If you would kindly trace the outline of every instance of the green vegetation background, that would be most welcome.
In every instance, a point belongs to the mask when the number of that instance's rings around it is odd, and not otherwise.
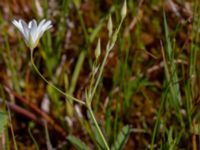
[[[109,56],[103,73],[103,77],[93,100],[93,108],[99,124],[109,143],[114,143],[123,127],[127,125],[131,127],[126,143],[123,149],[191,149],[195,150],[200,149],[199,132],[200,68],[199,35],[200,11],[199,2],[190,0],[167,0],[163,1],[155,0],[148,1],[138,0],[127,0],[128,13],[122,27],[116,44]],[[95,59],[94,52],[98,38],[101,38],[101,54],[99,62],[104,58],[106,45],[108,38],[107,22],[109,14],[112,14],[114,29],[120,22],[120,10],[124,1],[118,0],[76,0],[72,1],[68,0],[0,0],[0,107],[1,111],[0,116],[1,141],[0,147],[7,149],[25,149],[45,149],[50,145],[59,149],[74,149],[73,142],[74,135],[94,150],[97,145],[88,113],[85,108],[78,104],[67,102],[65,98],[45,83],[34,71],[30,62],[30,51],[26,46],[20,34],[11,23],[13,19],[23,19],[28,21],[34,18],[39,21],[44,18],[52,20],[53,28],[44,35],[34,53],[34,60],[41,73],[53,83],[67,93],[84,100],[85,89],[89,88],[90,74]],[[43,112],[41,106],[46,99],[50,104],[50,110],[47,114]],[[47,122],[46,127],[40,123],[45,120]],[[68,140],[64,138],[67,134]]]

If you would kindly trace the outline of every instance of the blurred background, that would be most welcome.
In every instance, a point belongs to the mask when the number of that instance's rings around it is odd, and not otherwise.
[[[70,135],[77,137],[92,149],[96,149],[95,136],[92,131],[90,118],[85,107],[77,103],[70,102],[42,80],[33,69],[30,60],[30,52],[19,32],[12,23],[12,19],[22,19],[27,22],[33,19],[39,21],[45,18],[52,21],[53,27],[44,34],[34,52],[34,60],[41,73],[52,83],[67,93],[85,101],[85,91],[90,85],[92,67],[95,61],[94,51],[99,37],[101,40],[101,54],[99,64],[103,60],[108,39],[107,21],[110,13],[112,17],[114,30],[118,25],[120,20],[120,12],[124,0],[4,0],[0,0],[0,109],[1,149],[16,149],[17,146],[19,150],[46,149],[52,147],[56,149],[77,149],[71,141],[65,138]],[[110,146],[116,140],[122,128],[128,124],[130,131],[126,136],[126,142],[123,148],[127,150],[134,149],[191,149],[195,150],[199,148],[198,124],[199,92],[200,59],[199,44],[199,1],[187,0],[127,0],[128,13],[123,23],[116,43],[108,58],[101,81],[93,100],[92,107],[98,122]]]

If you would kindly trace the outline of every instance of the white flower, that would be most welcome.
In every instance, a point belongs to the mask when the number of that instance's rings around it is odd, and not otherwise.
[[[13,20],[12,23],[16,26],[23,36],[23,37],[25,41],[25,42],[30,49],[34,49],[37,45],[39,40],[45,31],[51,28],[52,26],[51,21],[46,21],[44,18],[37,26],[37,22],[34,20],[30,21],[28,24],[24,21],[20,19],[21,20],[15,21],[17,20]]]

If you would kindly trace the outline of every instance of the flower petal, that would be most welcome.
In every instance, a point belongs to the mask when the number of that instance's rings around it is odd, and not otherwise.
[[[31,20],[33,21],[29,22],[30,26],[29,31],[30,29],[30,35],[32,39],[32,42],[35,43],[36,42],[38,37],[37,26],[37,22],[35,20]]]
[[[19,22],[21,22],[23,29],[23,34],[26,41],[30,40],[29,39],[29,33],[30,35],[28,25],[26,24],[27,23],[22,20],[19,20]]]
[[[23,29],[22,25],[19,21],[13,20],[12,22],[19,30],[23,35]]]
[[[42,26],[41,31],[42,32],[46,31],[47,30],[51,27],[51,21],[46,21],[48,22],[44,22],[46,23]]]
[[[41,27],[38,32],[39,32],[39,36],[38,37],[40,38],[46,30],[50,29],[52,27],[51,22],[52,21],[48,21],[44,23]]]
[[[40,31],[42,27],[46,21],[46,19],[44,19],[39,23],[37,31],[40,32]]]

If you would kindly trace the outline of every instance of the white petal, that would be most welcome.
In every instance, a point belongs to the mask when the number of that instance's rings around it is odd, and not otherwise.
[[[40,32],[40,30],[43,25],[46,21],[46,19],[44,19],[39,23],[37,31]]]
[[[12,21],[12,22],[19,30],[23,35],[23,28],[21,23],[15,20]]]
[[[41,37],[43,33],[41,33],[41,30],[43,26],[46,21],[46,19],[43,19],[39,24],[37,30],[37,37],[40,38]]]
[[[36,26],[37,25],[36,21],[34,19],[30,21],[29,20],[28,27],[30,30],[36,22]]]
[[[39,39],[43,34],[44,32],[52,27],[51,22],[52,21],[48,21],[46,22],[45,22],[39,30],[38,33],[39,31]]]
[[[47,30],[51,27],[51,21],[46,21],[48,22],[44,22],[46,23],[42,26],[41,31],[43,32]]]
[[[30,29],[32,25],[31,26],[32,22],[31,20],[28,24],[28,28]]]
[[[34,20],[33,20],[29,23],[30,25],[30,29],[29,27],[31,38],[32,36],[33,43],[35,43],[36,42],[38,37],[37,28],[37,22]]]
[[[30,40],[29,39],[29,33],[30,35],[29,31],[30,33],[28,26],[23,20],[18,20],[21,22],[23,29],[23,34],[26,41]]]

